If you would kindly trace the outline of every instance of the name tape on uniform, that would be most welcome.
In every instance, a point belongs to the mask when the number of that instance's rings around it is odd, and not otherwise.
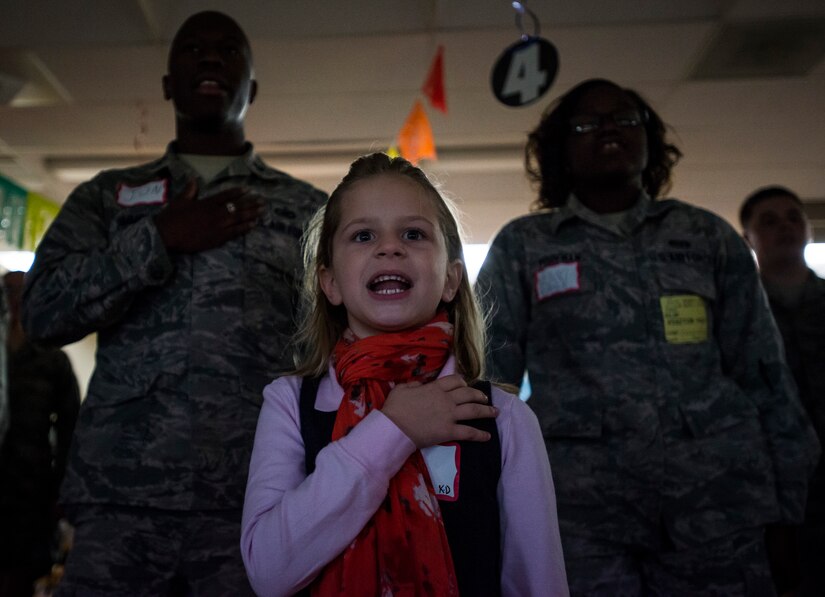
[[[537,299],[542,300],[561,294],[578,291],[581,287],[579,262],[561,263],[548,266],[537,272],[535,278],[535,283]]]
[[[131,186],[121,183],[117,189],[117,203],[122,206],[126,207],[130,207],[138,205],[143,205],[162,204],[167,202],[168,180],[164,178],[156,180],[137,186]]]

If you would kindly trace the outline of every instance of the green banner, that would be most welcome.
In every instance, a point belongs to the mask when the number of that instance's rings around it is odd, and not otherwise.
[[[56,216],[61,207],[42,195],[33,192],[29,192],[27,197],[28,201],[24,224],[24,235],[23,239],[22,250],[29,251],[34,251],[37,245]]]
[[[24,225],[28,192],[7,178],[0,176],[0,249],[13,250],[20,250],[23,244]]]

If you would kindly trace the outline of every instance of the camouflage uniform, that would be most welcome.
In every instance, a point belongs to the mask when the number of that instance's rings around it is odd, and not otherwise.
[[[6,295],[4,290],[0,289],[0,447],[2,447],[9,425],[9,401],[7,393],[7,343],[6,341],[8,329],[8,305]]]
[[[817,277],[813,271],[809,271],[809,276],[806,281],[798,303],[792,306],[783,305],[780,298],[772,296],[771,286],[766,286],[771,309],[785,344],[787,361],[797,383],[799,394],[821,441],[825,436],[825,355],[825,279]]]
[[[825,441],[825,279],[819,278],[811,270],[798,302],[792,306],[783,304],[780,297],[772,296],[771,287],[766,285],[772,311],[784,341],[787,360],[796,381],[801,399],[816,429],[820,442]],[[800,531],[803,584],[798,595],[821,595],[825,590],[825,569],[822,565],[822,559],[825,552],[825,458],[821,458],[810,486],[804,523]]]
[[[80,413],[62,493],[63,503],[116,505],[172,511],[239,510],[242,506],[249,458],[264,385],[292,365],[290,349],[300,272],[300,238],[304,224],[326,197],[311,186],[263,164],[250,147],[207,184],[176,154],[173,143],[161,159],[135,168],[106,171],[74,190],[40,245],[24,293],[23,324],[31,339],[64,344],[98,332],[96,367]],[[217,248],[194,254],[167,254],[152,218],[163,206],[156,200],[165,183],[165,198],[177,197],[191,178],[198,178],[200,197],[242,185],[263,197],[267,205],[259,226]],[[140,193],[151,189],[152,200],[141,201]],[[128,201],[122,200],[123,189],[132,189]]]
[[[518,385],[527,371],[532,388],[531,404],[541,423],[557,486],[559,518],[566,559],[586,555],[599,542],[650,550],[691,550],[730,534],[778,520],[801,520],[808,476],[819,448],[795,394],[781,355],[781,346],[750,253],[735,231],[717,216],[675,200],[651,201],[644,195],[619,223],[592,213],[573,197],[566,207],[521,217],[505,226],[493,243],[477,281],[483,299],[492,310],[490,369],[494,379]],[[578,581],[568,568],[572,593]]]

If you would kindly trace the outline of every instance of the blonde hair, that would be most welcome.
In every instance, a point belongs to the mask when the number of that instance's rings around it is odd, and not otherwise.
[[[460,260],[462,267],[462,277],[455,299],[444,306],[454,327],[454,352],[458,371],[464,375],[469,383],[481,378],[484,368],[485,324],[481,308],[470,284],[464,259],[460,232],[454,205],[442,195],[422,170],[402,158],[392,158],[383,153],[373,153],[359,158],[352,163],[348,173],[332,193],[327,203],[312,217],[305,235],[303,249],[305,269],[302,292],[302,310],[301,323],[297,337],[300,353],[295,375],[324,375],[334,348],[347,326],[347,314],[344,305],[335,306],[328,301],[320,286],[319,268],[332,266],[333,237],[341,221],[341,203],[344,196],[355,183],[382,174],[392,174],[408,177],[426,190],[436,208],[438,224],[444,238],[449,262]]]

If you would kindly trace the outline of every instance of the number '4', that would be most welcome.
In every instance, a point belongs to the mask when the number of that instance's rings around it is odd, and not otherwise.
[[[533,43],[513,53],[510,64],[502,91],[502,95],[507,96],[521,94],[521,104],[528,103],[539,96],[548,79],[548,73],[540,68],[539,59],[539,44]]]

